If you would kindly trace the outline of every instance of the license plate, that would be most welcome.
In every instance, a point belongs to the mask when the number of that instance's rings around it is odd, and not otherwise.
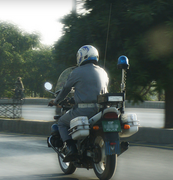
[[[106,132],[120,132],[121,131],[121,127],[120,122],[119,120],[114,120],[116,121],[102,121],[103,131]]]

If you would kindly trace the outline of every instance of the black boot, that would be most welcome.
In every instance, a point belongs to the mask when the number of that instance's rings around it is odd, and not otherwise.
[[[74,140],[71,139],[66,141],[67,145],[67,153],[63,161],[63,162],[67,162],[72,161],[76,159],[77,151],[77,150]]]

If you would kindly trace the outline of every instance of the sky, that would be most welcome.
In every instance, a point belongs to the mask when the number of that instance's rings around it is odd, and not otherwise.
[[[71,9],[72,11],[73,0],[0,0],[0,21],[3,22],[7,22],[11,23],[15,25],[20,29],[25,32],[32,33],[36,32],[36,33],[40,34],[41,42],[42,43],[46,45],[53,45],[56,40],[57,42],[58,38],[62,35],[62,26],[63,26],[59,21],[64,15],[70,13]]]

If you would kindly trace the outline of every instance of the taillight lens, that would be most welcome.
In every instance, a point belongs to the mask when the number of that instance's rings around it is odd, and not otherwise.
[[[112,146],[117,144],[115,142],[111,142],[110,145]]]
[[[118,118],[118,114],[114,112],[108,112],[110,113],[105,113],[103,117],[105,119],[117,119]]]

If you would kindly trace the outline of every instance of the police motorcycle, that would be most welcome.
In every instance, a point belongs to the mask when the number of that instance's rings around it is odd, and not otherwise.
[[[139,125],[136,114],[133,113],[129,114],[125,114],[125,89],[126,71],[129,67],[129,62],[127,56],[119,56],[117,65],[119,69],[122,69],[122,74],[121,93],[109,93],[103,94],[98,96],[98,105],[100,109],[99,112],[89,119],[85,116],[78,117],[71,120],[70,125],[69,133],[76,142],[78,153],[74,160],[67,162],[63,161],[66,155],[66,145],[62,141],[56,124],[52,125],[51,130],[51,135],[47,138],[48,146],[50,147],[57,153],[60,166],[62,170],[65,174],[71,174],[75,172],[76,168],[80,168],[93,169],[97,177],[101,180],[107,180],[111,178],[114,174],[116,170],[117,164],[117,157],[121,154],[128,149],[129,143],[127,142],[121,142],[121,138],[130,136],[136,133]],[[52,86],[50,83],[46,82],[45,85],[45,89],[50,92],[56,95],[59,93],[58,88],[62,87],[66,80],[68,74],[75,68],[73,67],[64,71],[60,76],[58,80],[55,93],[51,92]],[[73,97],[69,97],[60,103],[62,107],[58,115],[54,116],[54,119],[58,120],[60,116],[71,108],[73,104]]]

